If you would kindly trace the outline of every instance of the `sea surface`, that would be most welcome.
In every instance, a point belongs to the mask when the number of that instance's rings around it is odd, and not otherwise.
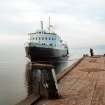
[[[27,83],[27,76],[26,78],[27,70],[27,65],[29,62],[25,55],[24,45],[3,45],[5,46],[0,46],[0,105],[14,105],[20,101],[21,100],[25,98],[30,90],[29,89],[27,85],[30,85],[28,84]],[[61,61],[57,61],[54,65],[56,70],[57,70],[57,74],[59,72],[70,65],[74,62],[76,61],[84,55],[82,54],[88,54],[89,56],[89,48],[70,48],[69,51],[70,52],[69,57],[68,59],[65,59]],[[105,52],[105,46],[97,46],[93,48],[96,55],[97,54],[104,54]]]

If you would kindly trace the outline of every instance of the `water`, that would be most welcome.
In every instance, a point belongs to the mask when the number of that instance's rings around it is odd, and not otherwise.
[[[21,100],[24,96],[25,97],[27,93],[26,92],[25,86],[24,83],[25,79],[24,81],[25,65],[25,57],[24,50],[22,46],[3,46],[5,47],[1,47],[0,52],[0,105],[13,105],[19,101],[17,100]]]
[[[2,47],[0,47],[0,105],[13,105],[20,101],[21,100],[25,98],[30,90],[31,89],[27,86],[26,77],[27,79],[26,74],[27,73],[26,66],[28,62],[27,61],[25,55],[24,45],[14,45],[8,46],[10,45],[6,45]],[[89,54],[89,48],[71,48],[70,51],[70,59],[69,57],[67,61],[67,59],[62,61],[62,62],[59,61],[54,64],[55,69],[56,69],[58,73],[60,69],[61,70],[62,70],[80,58],[84,54]],[[95,54],[104,54],[105,52],[105,47],[103,46],[99,46],[94,48],[95,52]]]

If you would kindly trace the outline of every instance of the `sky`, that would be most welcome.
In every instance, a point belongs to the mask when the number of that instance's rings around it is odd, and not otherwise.
[[[40,20],[44,21],[44,28],[48,27],[48,18],[50,15],[52,25],[53,25],[55,32],[57,32],[68,45],[72,47],[80,47],[100,45],[105,45],[105,0],[0,0],[0,45],[9,44],[17,44],[25,42],[27,34],[27,33],[31,32],[35,32],[35,30],[40,29]]]

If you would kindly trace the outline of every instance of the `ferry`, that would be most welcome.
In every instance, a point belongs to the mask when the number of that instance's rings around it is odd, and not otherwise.
[[[41,29],[36,31],[32,33],[28,33],[29,38],[28,39],[27,43],[25,47],[26,53],[26,57],[27,57],[33,62],[39,60],[43,61],[44,60],[50,60],[57,59],[68,56],[69,52],[68,53],[68,48],[67,44],[65,44],[59,35],[51,30],[52,26],[50,23],[50,17],[49,19],[49,26],[47,32],[45,29],[44,31],[43,25],[43,21],[41,21]]]

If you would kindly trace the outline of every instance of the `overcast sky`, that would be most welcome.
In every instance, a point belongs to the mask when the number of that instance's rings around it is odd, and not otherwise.
[[[24,35],[26,37],[28,32],[34,32],[35,30],[40,28],[40,20],[43,20],[45,25],[44,24],[44,28],[46,28],[48,24],[48,19],[49,15],[51,18],[51,22],[54,26],[54,30],[70,45],[73,47],[78,46],[88,46],[105,44],[105,0],[0,0],[0,42],[1,44],[6,43],[16,43],[20,40],[20,44],[24,39]]]

